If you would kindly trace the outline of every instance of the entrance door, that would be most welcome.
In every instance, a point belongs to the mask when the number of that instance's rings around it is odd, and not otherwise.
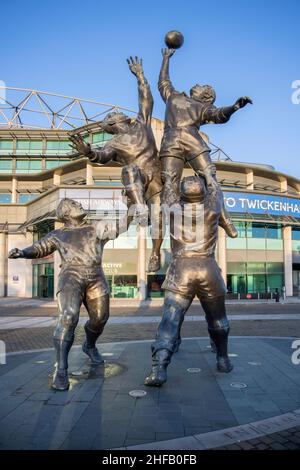
[[[41,264],[37,264],[33,265],[33,297],[53,298],[54,294],[54,263],[43,263]]]

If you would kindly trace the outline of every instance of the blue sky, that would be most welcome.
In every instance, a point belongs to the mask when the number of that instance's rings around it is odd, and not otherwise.
[[[177,89],[188,91],[194,83],[209,83],[215,87],[217,94],[217,105],[231,105],[239,96],[248,95],[253,98],[254,103],[233,116],[230,122],[224,125],[211,125],[202,127],[213,142],[223,148],[234,160],[272,164],[279,170],[300,177],[299,162],[300,154],[299,134],[300,106],[291,102],[291,83],[300,78],[299,54],[300,34],[299,22],[300,4],[299,0],[211,0],[207,2],[184,0],[142,2],[115,0],[111,2],[92,0],[80,1],[74,0],[16,1],[0,5],[1,21],[0,35],[1,53],[1,79],[9,86],[28,87],[114,103],[135,109],[137,105],[136,84],[127,67],[125,58],[132,54],[143,56],[145,73],[152,87],[155,103],[154,115],[163,118],[164,106],[156,87],[161,60],[160,48],[164,46],[163,39],[166,32],[171,29],[181,30],[185,37],[184,45],[171,60],[171,77]]]

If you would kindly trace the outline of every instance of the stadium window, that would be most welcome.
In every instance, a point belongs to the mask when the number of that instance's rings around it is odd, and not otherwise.
[[[16,173],[34,173],[42,170],[42,160],[40,159],[24,159],[20,160],[16,160]]]
[[[266,237],[269,239],[282,239],[282,229],[280,225],[272,224],[274,225],[268,225],[266,226],[267,232]]]
[[[249,223],[247,227],[247,237],[250,238],[265,238],[266,236],[266,229],[265,224],[263,224],[252,222],[254,223]]]
[[[11,173],[12,171],[12,160],[6,160],[0,159],[0,172],[3,173]]]
[[[55,160],[46,160],[45,165],[46,163],[46,170],[51,169],[69,162],[71,161],[68,159],[57,159]]]
[[[46,154],[50,154],[55,155],[55,154],[64,153],[72,151],[72,149],[68,140],[47,140]]]
[[[17,154],[21,154],[24,153],[29,154],[38,154],[42,153],[43,141],[41,140],[28,140],[18,139],[17,142]]]
[[[35,199],[39,196],[39,193],[20,193],[18,198],[18,202],[21,204],[23,204]]]
[[[9,193],[0,193],[0,203],[11,203],[11,194]]]
[[[300,240],[300,228],[292,228],[292,239],[295,240]]]
[[[13,140],[9,140],[1,139],[0,142],[0,154],[7,154],[12,152],[13,150]]]
[[[92,134],[92,142],[94,143],[103,142],[104,138],[103,140],[103,132],[100,132]]]

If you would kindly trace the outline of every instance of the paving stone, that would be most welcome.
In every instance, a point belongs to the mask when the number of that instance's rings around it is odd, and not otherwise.
[[[146,423],[145,425],[139,426],[131,426],[127,428],[127,432],[126,434],[127,438],[136,438],[140,439],[142,435],[146,440],[150,439],[154,440],[155,438],[155,427],[153,426],[148,426]]]
[[[48,389],[48,372],[53,356],[53,351],[41,354],[20,356],[14,363],[16,367],[7,369],[7,373],[2,373],[0,384],[0,409],[4,410],[0,422],[0,448],[15,449],[104,449],[145,445],[152,449],[156,440],[155,448],[168,449],[166,442],[160,444],[158,440],[169,441],[170,448],[204,448],[201,434],[250,422],[281,413],[281,407],[287,404],[288,397],[299,395],[299,384],[291,367],[284,376],[289,359],[288,355],[272,343],[265,345],[265,340],[235,339],[231,349],[239,355],[235,372],[225,376],[215,372],[215,358],[206,353],[199,353],[199,345],[208,343],[206,339],[196,341],[192,340],[184,341],[180,353],[175,357],[169,370],[169,381],[160,389],[147,388],[142,384],[149,351],[149,343],[125,344],[118,351],[118,363],[125,367],[121,374],[106,379],[102,377],[74,379],[71,389],[67,392],[55,392]],[[298,428],[278,434],[226,445],[222,441],[220,446],[228,448],[269,448],[273,445],[298,447]],[[87,367],[87,362],[79,348],[73,351],[70,363],[73,370]],[[261,388],[269,386],[268,373],[273,377],[276,363],[279,363],[281,385],[276,378],[270,396]],[[243,364],[250,356],[263,363],[260,368],[246,369]],[[243,381],[249,384],[249,388],[237,392],[229,386],[234,381]],[[128,392],[134,389],[146,390],[146,398],[136,399],[129,396]],[[186,369],[191,365],[203,368],[200,374],[187,374]],[[261,360],[274,350],[276,358]],[[136,368],[130,367],[138,355],[140,360]],[[45,360],[46,364],[35,365],[36,358]],[[114,346],[108,343],[107,350],[113,351]],[[101,344],[101,350],[105,352],[106,344]],[[282,390],[289,392],[282,398]],[[295,398],[290,401],[295,406]]]

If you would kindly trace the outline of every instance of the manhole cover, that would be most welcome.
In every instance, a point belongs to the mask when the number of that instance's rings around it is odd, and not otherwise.
[[[229,385],[234,388],[239,389],[247,388],[247,385],[244,383],[236,382],[234,382]]]
[[[201,372],[201,369],[199,368],[189,368],[186,370],[190,373],[197,373]]]
[[[249,361],[251,362],[248,362],[249,365],[256,366],[260,366],[261,364],[261,362]]]
[[[227,357],[238,357],[238,354],[233,353],[231,353],[227,355],[229,356]]]
[[[147,395],[147,392],[143,390],[133,390],[129,392],[129,395],[135,398],[139,398],[143,397]]]

